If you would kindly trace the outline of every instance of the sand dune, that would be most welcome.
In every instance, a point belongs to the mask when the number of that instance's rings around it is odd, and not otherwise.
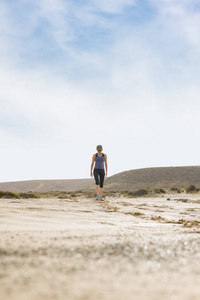
[[[0,199],[0,234],[1,238],[0,251],[0,265],[1,299],[8,300],[16,300],[85,299],[89,300],[100,299],[110,300],[133,299],[178,299],[185,300],[200,299],[200,270],[199,266],[200,252],[199,234],[200,230],[199,196],[189,196],[179,194],[156,198],[140,198],[136,199],[110,198],[100,203],[93,199],[80,198],[76,199],[50,199],[22,200]],[[170,197],[170,202],[166,199]]]

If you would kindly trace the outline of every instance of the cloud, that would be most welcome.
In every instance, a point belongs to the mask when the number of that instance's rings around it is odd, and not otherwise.
[[[97,7],[101,11],[106,13],[117,14],[121,13],[123,9],[128,7],[131,6],[135,5],[135,1],[133,0],[113,0],[109,1],[103,0],[94,0],[90,3]]]
[[[175,30],[181,37],[183,39],[188,42],[191,46],[195,47],[199,47],[200,41],[200,33],[199,35],[200,27],[200,9],[199,2],[195,0],[187,1],[173,1],[169,0],[155,1],[151,1],[159,11],[159,13],[164,20],[163,21],[167,22],[169,26]]]
[[[9,161],[15,168],[12,178],[26,179],[37,178],[73,178],[87,177],[90,159],[96,144],[103,144],[108,154],[111,174],[128,169],[138,167],[180,164],[189,164],[198,160],[197,153],[189,159],[189,145],[184,145],[187,140],[198,148],[196,129],[200,124],[198,116],[200,108],[199,102],[200,90],[198,81],[200,66],[198,46],[199,14],[197,2],[159,1],[143,2],[143,7],[140,1],[77,1],[34,1],[23,0],[16,2],[1,1],[0,58],[1,67],[0,74],[1,87],[0,92],[1,113],[0,132],[5,168]],[[11,177],[9,169],[2,179],[7,180]]]

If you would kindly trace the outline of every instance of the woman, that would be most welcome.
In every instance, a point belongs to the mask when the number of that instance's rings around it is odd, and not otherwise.
[[[97,149],[98,153],[94,154],[92,158],[91,169],[91,178],[94,175],[96,186],[96,195],[97,193],[96,199],[103,200],[102,196],[103,190],[104,177],[107,177],[107,155],[102,153],[103,147],[100,145],[99,144],[96,148],[96,151]],[[105,175],[104,165],[105,163],[106,173]],[[94,161],[95,162],[94,171],[93,169]]]

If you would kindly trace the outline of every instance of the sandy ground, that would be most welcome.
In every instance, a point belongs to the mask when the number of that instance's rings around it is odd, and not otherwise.
[[[77,198],[73,199],[28,199],[22,200],[0,199],[0,300],[33,300],[54,299],[93,300],[98,299],[111,300],[134,299],[138,300],[157,299],[163,299],[200,300],[200,195],[185,195],[179,194],[155,198],[140,198],[136,199],[116,198],[107,198],[105,202],[99,202],[94,199]],[[170,201],[166,199],[170,196]]]

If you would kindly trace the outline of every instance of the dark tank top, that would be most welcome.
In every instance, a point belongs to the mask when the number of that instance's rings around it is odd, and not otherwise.
[[[101,158],[100,156],[99,158],[97,153],[95,159],[95,164],[94,169],[104,169],[104,164],[105,160],[103,152]]]

